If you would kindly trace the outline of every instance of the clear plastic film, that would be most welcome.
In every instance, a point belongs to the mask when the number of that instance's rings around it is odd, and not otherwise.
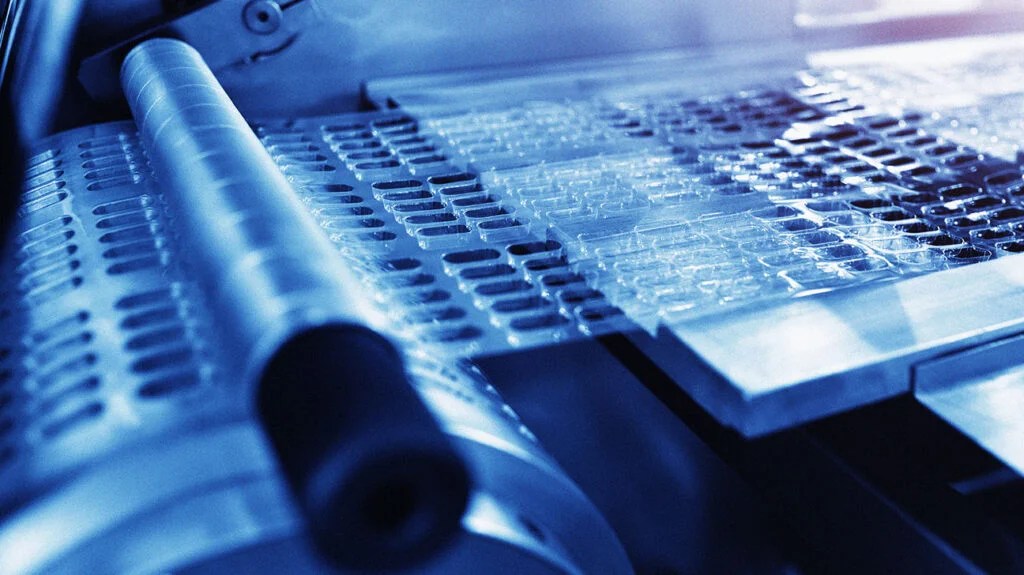
[[[700,98],[667,96],[569,104],[575,124],[560,131],[618,133],[621,140],[587,156],[569,160],[559,152],[568,138],[558,131],[530,140],[553,151],[540,163],[509,148],[490,158],[491,170],[463,146],[466,133],[478,140],[510,141],[519,124],[502,125],[499,120],[529,116],[536,105],[482,114],[440,118],[425,122],[470,164],[486,170],[481,179],[495,194],[509,199],[564,246],[575,271],[647,329],[720,310],[945,269],[1015,253],[1019,212],[1013,192],[1022,180],[1009,164],[987,161],[964,146],[949,146],[927,132],[928,123],[919,116],[891,117],[814,86],[797,86],[793,92],[769,88]],[[983,172],[978,185],[957,184],[958,178]]]

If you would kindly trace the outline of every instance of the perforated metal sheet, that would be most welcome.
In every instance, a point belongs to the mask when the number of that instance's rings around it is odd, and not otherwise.
[[[367,285],[391,320],[390,329],[399,337],[435,348],[439,353],[453,357],[495,352],[512,347],[543,345],[628,327],[619,313],[570,269],[562,244],[547,237],[546,229],[516,214],[513,201],[492,194],[474,173],[461,171],[443,156],[431,139],[420,135],[416,121],[400,113],[343,117],[284,124],[263,123],[256,128],[263,142],[353,268],[360,270]]]
[[[201,333],[209,330],[200,320],[202,301],[192,292],[179,263],[173,259],[161,197],[130,123],[85,128],[50,139],[32,159],[26,177],[18,231],[6,258],[3,340],[7,429],[2,483],[14,486],[41,480],[145,436],[161,432],[169,421],[158,416],[168,399],[187,391],[197,401],[180,412],[198,418],[210,410],[213,390],[208,384],[213,371]]]
[[[166,569],[244,545],[298,536],[303,530],[252,417],[251,398],[241,393],[219,341],[221,326],[196,285],[176,225],[132,123],[117,123],[68,131],[42,143],[28,170],[15,239],[4,261],[0,351],[0,549],[19,549],[18,553],[0,553],[3,572],[74,572],[86,566],[99,571],[129,568]],[[425,332],[400,328],[412,382],[472,465],[480,484],[464,526],[468,537],[507,542],[506,550],[542,564],[572,567],[604,559],[582,553],[594,538],[613,537],[602,519],[539,446],[535,438],[472,365],[461,362],[466,346],[511,345],[470,305],[452,336],[419,337]],[[447,277],[440,263],[409,253],[391,253],[392,240],[357,238],[326,226],[340,247],[364,246],[373,258],[359,258],[368,289],[409,298],[399,314],[387,298],[379,298],[380,309],[404,317],[413,311],[423,315],[414,322],[432,333],[453,333],[447,323],[452,305],[436,285],[421,286],[420,274]],[[354,177],[324,179],[331,171],[317,155],[311,164],[292,154],[285,170],[304,186],[297,189],[313,210],[324,197],[337,206],[360,207],[343,182],[370,190]],[[219,525],[219,536],[167,548],[157,540],[194,529],[196,525]],[[237,505],[240,497],[253,506],[246,514],[223,516],[224,505]],[[336,222],[342,231],[352,219],[320,213],[325,223]],[[185,523],[172,511],[179,505],[193,513]],[[461,546],[439,568],[459,560]],[[586,515],[586,531],[570,526]],[[454,283],[445,284],[450,293],[461,293]],[[212,489],[202,502],[192,496]],[[359,121],[372,122],[381,116],[361,116]]]

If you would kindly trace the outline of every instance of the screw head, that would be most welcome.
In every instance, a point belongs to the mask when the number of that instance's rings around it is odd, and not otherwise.
[[[252,0],[243,8],[243,19],[247,28],[254,33],[264,35],[271,34],[279,29],[282,21],[282,11],[280,7],[276,2],[269,0]]]

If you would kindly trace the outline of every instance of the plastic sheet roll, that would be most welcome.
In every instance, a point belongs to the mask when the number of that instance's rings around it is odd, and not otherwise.
[[[359,285],[342,264],[332,245],[299,203],[289,185],[195,50],[178,40],[156,39],[140,44],[126,58],[121,72],[124,91],[169,205],[179,220],[183,245],[214,314],[227,360],[238,377],[240,400],[254,403],[312,534],[322,550],[342,566],[376,568],[414,563],[438,550],[458,528],[468,497],[469,481],[465,466],[407,381],[401,358],[389,341],[369,327]]]

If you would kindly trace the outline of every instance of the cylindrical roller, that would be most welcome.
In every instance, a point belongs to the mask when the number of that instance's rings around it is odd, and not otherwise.
[[[356,337],[344,326],[328,326],[305,331],[285,343],[265,370],[258,407],[275,445],[278,457],[300,491],[303,507],[317,542],[343,565],[362,568],[398,566],[420,560],[442,546],[459,525],[469,487],[461,461],[455,457],[416,397],[407,395],[411,388],[402,389],[400,395],[382,382],[401,382],[405,377],[401,357],[382,339]],[[296,386],[316,386],[310,393]]]
[[[144,42],[131,51],[122,66],[122,85],[157,174],[176,219],[198,280],[208,297],[244,395],[241,399],[254,404],[313,535],[323,551],[341,565],[363,568],[410,564],[434,552],[458,528],[470,488],[467,469],[407,381],[401,359],[391,342],[369,327],[359,282],[346,270],[339,255],[296,198],[289,185],[195,50],[178,40],[158,39]]]

